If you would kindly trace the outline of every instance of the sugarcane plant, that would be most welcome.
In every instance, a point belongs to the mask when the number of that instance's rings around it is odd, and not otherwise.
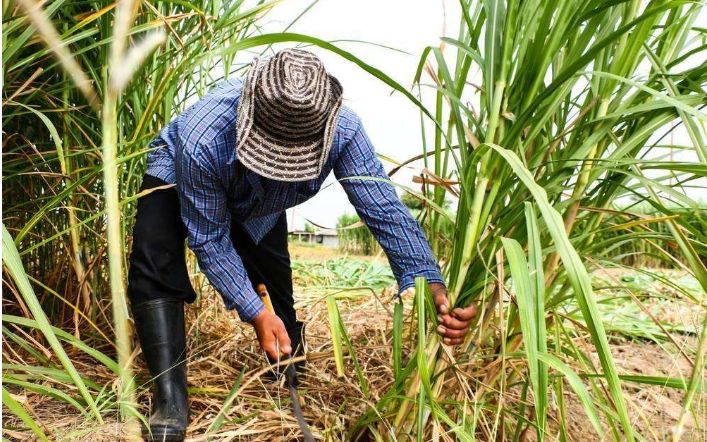
[[[6,272],[2,338],[23,350],[19,353],[3,347],[3,402],[39,438],[51,437],[51,432],[37,424],[11,393],[25,389],[58,399],[99,423],[119,409],[122,416],[136,415],[131,364],[134,360],[125,299],[125,267],[132,223],[149,144],[161,128],[197,97],[206,93],[215,83],[239,75],[255,55],[268,52],[275,43],[316,45],[341,55],[417,102],[414,96],[383,73],[346,51],[321,39],[291,32],[261,34],[257,23],[278,1],[139,2],[83,2],[18,0],[3,2],[3,261]],[[115,390],[112,385],[98,385],[79,371],[71,361],[74,356],[90,358],[120,379]],[[35,386],[32,381],[49,377],[50,386]],[[65,355],[62,344],[79,353]],[[242,62],[236,59],[245,50]]]
[[[604,253],[608,231],[622,242],[644,242],[654,255],[669,262],[679,255],[705,291],[707,284],[705,267],[707,219],[687,190],[707,175],[705,138],[707,65],[705,61],[705,30],[696,23],[705,6],[682,1],[574,1],[460,0],[461,19],[457,35],[423,51],[414,81],[429,113],[422,112],[423,169],[421,198],[427,206],[426,220],[434,250],[441,250],[439,226],[447,214],[438,208],[452,199],[456,215],[450,256],[441,257],[453,306],[479,305],[477,325],[460,352],[442,344],[434,331],[438,321],[422,283],[417,286],[415,317],[419,326],[406,330],[415,346],[386,395],[351,428],[352,438],[368,433],[380,440],[436,439],[489,440],[524,438],[532,430],[539,440],[568,440],[564,392],[577,396],[597,434],[617,440],[635,440],[632,411],[626,400],[588,271],[594,268],[619,265],[613,255]],[[704,331],[694,355],[692,379],[678,385],[686,391],[680,420],[672,436],[679,437],[700,385],[705,343]],[[613,205],[618,200],[650,203],[660,214],[647,217]],[[574,337],[589,337],[599,360],[598,366],[572,341]],[[690,151],[694,159],[675,162],[669,154],[673,149]],[[650,239],[665,238],[663,224],[670,232],[671,250],[663,249]],[[673,145],[665,138],[678,130],[686,140]],[[580,311],[578,324],[566,320],[566,311]],[[656,380],[638,377],[631,382],[650,383]],[[621,216],[621,224],[607,218]],[[693,301],[704,307],[704,297]]]
[[[567,440],[565,393],[576,395],[596,431],[617,439],[633,439],[632,410],[622,397],[622,377],[612,360],[608,338],[587,271],[621,264],[612,247],[638,245],[657,259],[683,267],[706,288],[707,218],[686,190],[707,176],[705,138],[705,30],[697,24],[703,5],[684,1],[528,1],[460,0],[459,34],[423,51],[415,78],[417,94],[405,89],[380,70],[332,44],[312,37],[289,33],[258,35],[256,22],[275,2],[257,2],[249,8],[242,2],[65,2],[3,1],[3,255],[9,291],[4,300],[3,339],[22,349],[22,355],[3,352],[3,403],[42,441],[51,437],[10,394],[17,386],[59,399],[99,422],[115,409],[131,414],[130,343],[122,283],[130,227],[149,141],[164,124],[218,80],[238,73],[237,54],[283,41],[313,44],[344,57],[402,94],[421,109],[424,174],[420,178],[421,218],[443,266],[454,305],[479,305],[478,324],[461,350],[442,346],[434,332],[436,317],[423,281],[418,281],[411,318],[399,303],[393,310],[392,352],[393,382],[385,396],[372,398],[334,301],[327,303],[332,334],[336,336],[337,370],[343,373],[344,351],[352,358],[366,403],[376,403],[351,429],[351,438],[367,431],[378,440],[448,438],[463,440],[524,439],[530,430],[540,438]],[[690,380],[632,376],[629,382],[664,385],[686,391],[675,437],[700,398],[706,339],[703,326],[697,350],[689,355],[693,369]],[[91,357],[121,380],[118,397],[77,370],[61,344]],[[598,367],[574,339],[590,338],[599,357]],[[672,160],[671,151],[690,151],[696,160]],[[672,144],[666,138],[679,130],[687,141]],[[656,210],[648,215],[632,208],[647,203]],[[703,307],[704,300],[681,290],[686,298]],[[52,352],[37,344],[38,331]],[[50,378],[50,385],[36,385],[33,380]],[[104,281],[110,281],[110,296],[105,296]],[[222,412],[211,429],[224,423]]]
[[[51,371],[57,382],[68,374],[81,393],[83,404],[57,389],[43,387],[40,392],[59,397],[85,414],[103,422],[96,401],[104,401],[102,413],[117,408],[123,418],[137,415],[132,369],[132,349],[125,289],[125,264],[129,230],[148,143],[160,128],[185,106],[192,96],[205,93],[213,83],[236,73],[242,66],[234,64],[237,51],[288,39],[279,33],[261,39],[254,25],[276,2],[222,4],[210,1],[184,3],[132,1],[73,3],[57,0],[45,5],[33,0],[3,1],[3,127],[4,133],[3,258],[17,301],[3,317],[3,324],[40,330],[63,365],[59,366],[34,349],[38,344],[4,327],[2,336],[30,352],[32,364],[12,356],[4,361],[3,384],[30,388],[25,380],[40,368]],[[108,400],[100,396],[112,391],[82,379],[58,342],[68,342],[110,369],[118,378],[116,395]],[[41,439],[46,437],[28,417],[4,389],[3,399]],[[105,307],[112,309],[112,325],[106,322]],[[73,336],[60,330],[71,323]],[[101,287],[109,281],[108,300]],[[37,295],[32,283],[42,289]]]

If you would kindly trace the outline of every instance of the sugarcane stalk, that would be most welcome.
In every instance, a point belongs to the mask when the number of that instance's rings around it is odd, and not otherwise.
[[[565,213],[564,220],[565,233],[570,234],[576,221],[583,194],[586,189],[588,183],[591,170],[599,148],[599,141],[593,145],[593,147],[583,163],[572,193],[572,202]],[[555,252],[548,257],[546,267],[546,286],[549,286],[555,276],[555,270],[559,262],[560,258],[559,254]],[[609,104],[609,100],[605,99],[601,99],[597,111],[597,119],[606,116]]]
[[[491,156],[490,152],[485,154],[481,162],[481,168],[482,174],[477,180],[472,199],[471,207],[463,238],[463,247],[458,267],[451,272],[452,276],[447,296],[451,307],[455,305],[457,299],[460,294],[469,269],[476,251],[476,245],[482,231],[481,224],[486,192],[489,183]],[[410,407],[420,388],[419,375],[416,371],[406,393],[406,398],[401,404],[394,422],[394,428],[400,429],[409,416]],[[447,366],[446,360],[441,357],[439,337],[435,335],[429,340],[425,351],[428,356],[429,365],[435,373],[443,373]],[[492,102],[495,117],[490,117],[489,128],[487,132],[487,139],[492,140],[495,135],[495,131],[498,126],[501,105],[503,101],[504,81],[497,81]],[[433,386],[434,399],[439,396],[444,380],[443,374],[436,377]],[[421,427],[416,431],[424,431]],[[426,320],[424,317],[417,320]]]
[[[119,375],[118,397],[121,415],[124,419],[132,415],[132,410],[135,403],[135,390],[130,362],[131,346],[131,338],[128,317],[128,309],[125,293],[123,263],[123,241],[121,237],[121,216],[119,204],[119,184],[116,159],[118,138],[117,123],[117,97],[114,90],[108,86],[106,96],[104,100],[102,118],[103,140],[102,146],[103,162],[103,179],[106,214],[106,225],[110,286]]]
[[[453,306],[460,292],[473,258],[476,243],[478,239],[477,234],[480,230],[478,226],[487,186],[489,181],[487,177],[479,177],[472,202],[471,212],[466,225],[464,237],[464,247],[458,269],[448,291],[449,306]],[[408,386],[405,397],[400,405],[392,426],[398,431],[402,430],[409,415],[411,406],[420,389],[420,381],[419,372],[416,371]],[[441,372],[446,368],[445,361],[440,356],[440,341],[438,336],[434,334],[428,340],[425,351],[429,365],[435,373]],[[443,375],[436,378],[433,389],[438,396],[443,380]],[[419,316],[418,321],[424,321],[427,319]]]
[[[482,177],[478,180],[474,193],[472,202],[471,211],[466,227],[464,238],[464,245],[461,259],[456,276],[451,282],[449,289],[448,298],[451,306],[453,306],[457,298],[460,293],[475,251],[475,247],[479,230],[478,226],[481,215],[481,211],[485,196],[486,189],[489,181],[488,178]]]
[[[69,198],[69,204],[66,206],[68,215],[70,241],[71,263],[75,273],[80,292],[80,298],[77,299],[73,315],[74,325],[74,335],[80,339],[79,324],[79,312],[81,308],[77,300],[81,299],[83,303],[83,309],[87,310],[91,307],[90,288],[85,282],[86,274],[83,262],[79,238],[79,231],[78,220],[75,209],[76,199],[73,191]],[[64,88],[62,92],[62,98],[64,106],[63,130],[64,138],[62,144],[63,149],[59,153],[59,162],[61,172],[69,188],[73,183],[72,168],[71,164],[72,160],[66,153],[69,143],[69,129],[67,121],[66,114],[69,110],[69,88]],[[70,80],[67,73],[64,72],[65,81]],[[66,31],[67,26],[63,25]]]
[[[672,442],[679,442],[684,432],[684,428],[689,412],[691,404],[700,385],[704,384],[704,372],[705,360],[707,356],[707,314],[703,315],[702,328],[700,335],[699,342],[695,358],[695,363],[690,377],[688,386],[679,417],[675,426],[672,430]]]

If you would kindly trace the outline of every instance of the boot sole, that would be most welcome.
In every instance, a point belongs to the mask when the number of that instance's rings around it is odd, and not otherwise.
[[[185,431],[176,430],[172,428],[168,428],[160,427],[156,428],[152,427],[150,432],[144,432],[143,435],[145,442],[183,442],[185,438]]]

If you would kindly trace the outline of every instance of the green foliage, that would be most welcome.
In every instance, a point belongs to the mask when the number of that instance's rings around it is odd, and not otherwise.
[[[654,206],[644,199],[631,203],[614,204],[604,222],[606,228],[595,236],[595,247],[598,252],[603,248],[601,255],[604,260],[633,267],[666,268],[681,268],[683,264],[687,264],[666,222],[667,217],[678,218],[681,225],[689,226],[690,231],[700,231],[707,223],[707,203],[698,200],[693,207],[683,207],[676,204],[666,203],[665,207],[669,213]],[[703,242],[693,242],[698,254],[707,257],[707,245]]]
[[[90,311],[104,299],[102,289],[107,278],[104,256],[105,216],[92,216],[102,209],[103,161],[99,148],[104,141],[101,113],[94,110],[83,93],[55,60],[50,49],[38,38],[19,7],[3,8],[3,40],[7,45],[3,55],[4,100],[3,105],[3,129],[6,134],[3,152],[3,220],[14,237],[29,273],[61,292],[82,294],[74,301],[80,308]],[[254,20],[270,7],[272,3],[263,3],[249,10],[239,1],[222,9],[213,1],[193,3],[156,2],[138,8],[129,42],[135,45],[150,31],[164,29],[165,20],[169,22],[167,42],[149,57],[137,74],[142,80],[129,83],[117,99],[114,125],[117,131],[117,177],[122,208],[123,233],[129,231],[136,204],[124,199],[136,193],[144,171],[148,141],[193,98],[206,92],[213,83],[238,72],[241,66],[233,64],[235,52],[221,56],[221,49],[252,36]],[[106,98],[104,71],[109,62],[115,11],[108,4],[59,1],[52,1],[45,10],[57,29],[61,40],[71,42],[67,46],[95,89],[99,100]],[[49,298],[46,305],[51,315],[65,309]],[[62,323],[73,318],[56,318]]]
[[[458,378],[457,363],[429,332],[417,345],[417,355],[403,370],[406,374],[379,402],[374,411],[363,416],[354,431],[372,427],[379,435],[391,430],[397,438],[448,431],[472,437],[480,431],[482,440],[494,440],[506,434],[520,435],[532,427],[543,435],[546,405],[544,370],[561,378],[553,385],[560,390],[569,383],[590,414],[590,409],[602,414],[608,433],[601,436],[621,440],[635,440],[634,430],[608,340],[605,315],[592,288],[587,267],[613,266],[622,259],[616,245],[645,245],[648,253],[669,260],[678,257],[705,289],[704,247],[707,223],[703,215],[684,216],[696,213],[698,205],[684,190],[707,176],[704,134],[707,71],[701,63],[683,63],[690,57],[704,57],[705,30],[695,23],[704,6],[692,3],[648,1],[551,2],[504,0],[460,0],[462,14],[457,35],[423,51],[415,79],[428,106],[422,113],[434,119],[423,127],[423,164],[437,179],[426,182],[422,193],[432,199],[421,215],[435,250],[450,250],[442,256],[452,304],[478,303],[486,315],[462,359],[472,366],[494,367],[460,384],[461,391],[445,391],[445,386]],[[580,333],[557,309],[570,303],[583,333],[589,334],[601,367],[585,364],[589,357],[569,343]],[[659,213],[654,219],[616,211],[614,203],[630,198],[647,202]],[[444,214],[431,208],[454,198],[457,215],[447,247],[441,234]],[[534,394],[534,422],[526,421],[526,401],[508,401],[510,384]],[[666,136],[680,127],[689,137],[689,146],[665,144]],[[666,149],[690,151],[698,160],[676,161],[662,154]],[[597,369],[601,376],[588,379],[590,392],[580,393],[578,378]],[[698,384],[693,374],[681,416],[689,410]],[[521,346],[525,352],[523,369],[507,361]],[[526,203],[541,216],[536,223],[527,223]],[[706,340],[701,337],[694,366],[701,366]],[[568,425],[564,411],[560,417],[561,440]],[[432,315],[418,315],[418,321],[435,323]],[[547,345],[547,353],[538,347],[541,340]],[[465,420],[473,412],[474,424]],[[704,303],[704,294],[693,301]]]
[[[46,435],[36,422],[27,412],[22,405],[17,402],[3,386],[2,391],[2,402],[10,411],[19,417],[23,421],[39,440],[43,441],[47,441],[49,440]]]
[[[339,249],[346,253],[366,255],[371,255],[377,253],[380,249],[379,245],[370,231],[367,226],[363,225],[357,215],[347,214],[342,214],[338,219],[336,224],[339,240]]]
[[[99,422],[103,421],[93,397],[70,359],[61,345],[57,336],[41,306],[28,279],[13,240],[5,227],[3,226],[2,252],[3,264],[10,275],[25,303],[31,312],[35,322],[49,344],[55,355],[89,407],[94,418]],[[5,401],[5,393],[2,400]]]
[[[102,330],[111,330],[104,311],[122,312],[117,288],[129,245],[115,248],[117,238],[128,238],[148,143],[157,131],[216,81],[239,73],[238,52],[289,40],[317,45],[346,58],[420,106],[423,117],[423,165],[443,182],[425,182],[425,202],[404,197],[431,240],[449,283],[453,305],[479,304],[484,315],[460,355],[442,348],[434,329],[436,317],[423,281],[418,282],[409,334],[401,305],[395,306],[392,335],[394,382],[351,430],[353,437],[368,429],[382,440],[427,440],[445,433],[460,440],[495,440],[533,430],[541,436],[550,430],[547,410],[558,408],[559,433],[550,436],[562,440],[568,427],[563,394],[567,385],[580,401],[596,431],[600,417],[609,438],[631,440],[634,432],[621,391],[621,381],[678,388],[685,392],[676,438],[701,391],[707,335],[703,324],[689,380],[619,374],[606,335],[629,336],[670,343],[669,331],[693,332],[654,321],[635,299],[624,296],[618,300],[596,295],[586,269],[617,264],[676,265],[690,273],[696,290],[675,289],[696,306],[704,306],[707,219],[703,207],[684,191],[707,177],[704,125],[705,64],[686,62],[705,53],[705,29],[697,24],[703,4],[677,1],[521,2],[516,0],[459,0],[462,13],[456,38],[444,38],[444,47],[430,47],[423,52],[415,79],[420,99],[382,72],[333,44],[295,33],[257,35],[256,20],[273,4],[258,2],[249,9],[241,2],[141,2],[123,29],[116,29],[117,15],[131,13],[113,4],[57,1],[41,4],[62,43],[49,48],[14,1],[3,3],[3,220],[6,287],[2,338],[33,363],[4,351],[4,403],[40,439],[44,431],[8,392],[50,377],[68,388],[35,385],[34,390],[63,402],[97,420],[127,403],[80,374],[62,349],[63,344],[89,354],[116,375],[128,373],[114,359],[113,341]],[[378,263],[341,258],[324,263],[292,263],[300,283],[319,287],[369,287],[377,291],[394,281],[388,269]],[[123,64],[118,88],[114,82],[115,50],[136,44],[153,30],[164,30],[167,41],[152,54],[146,53],[145,63]],[[371,233],[364,227],[346,228],[359,220],[351,217],[338,222],[343,244],[350,233],[361,253],[375,253]],[[335,299],[328,302],[341,360],[345,346],[353,354]],[[573,342],[590,335],[601,366]],[[665,144],[666,135],[681,127],[689,138],[687,145]],[[679,160],[663,155],[665,149],[692,152],[699,161]],[[109,266],[113,275],[113,301],[107,296]],[[106,234],[112,236],[110,261],[106,259]],[[633,288],[635,281],[623,281],[621,290]],[[57,61],[52,50],[75,64]],[[216,429],[223,422],[224,411],[214,423]],[[229,409],[236,387],[223,406]],[[359,385],[363,391],[367,382],[359,374]],[[671,283],[656,271],[650,274]]]
[[[404,193],[401,198],[401,200],[408,208],[411,212],[415,212],[419,213],[423,210],[425,206],[424,201],[420,199],[409,193]]]
[[[377,261],[368,261],[346,257],[341,257],[322,262],[306,261],[292,261],[294,280],[297,285],[305,287],[334,288],[346,288],[367,287],[377,290],[390,286],[395,281],[389,267]]]

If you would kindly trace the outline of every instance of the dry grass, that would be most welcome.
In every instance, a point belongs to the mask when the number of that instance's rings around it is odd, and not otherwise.
[[[341,251],[335,248],[323,247],[319,245],[303,243],[295,241],[290,243],[289,250],[292,260],[312,260],[323,261],[330,259],[339,258],[343,256]],[[346,254],[346,256],[351,256],[358,260],[367,261],[375,261],[385,263],[385,257],[381,252],[373,255]]]
[[[200,301],[187,310],[190,352],[188,370],[192,412],[188,441],[273,441],[296,440],[299,430],[291,411],[287,390],[258,374],[266,367],[251,328],[240,323],[232,312],[225,311],[215,293],[208,289]],[[392,310],[391,289],[376,297],[367,290],[346,292],[339,302],[339,307],[359,362],[369,384],[370,403],[366,402],[356,380],[351,359],[347,358],[346,377],[338,379],[333,358],[324,293],[314,288],[297,287],[296,295],[299,318],[307,322],[309,369],[304,377],[300,391],[304,401],[304,412],[318,440],[347,440],[347,429],[390,388],[393,377],[392,371],[390,335],[392,320],[380,301],[389,302],[388,308]],[[108,417],[107,424],[97,428],[60,402],[46,396],[24,391],[15,396],[31,411],[53,440],[89,441],[130,440],[129,429]],[[624,388],[631,416],[639,432],[651,440],[662,440],[677,419],[683,392],[669,388],[639,386],[626,383]],[[612,345],[620,373],[685,377],[689,376],[690,364],[674,355],[672,349],[641,341],[620,341]],[[572,441],[597,440],[579,402],[570,394],[566,394]],[[243,369],[243,384],[248,384],[232,405],[222,428],[217,433],[206,433]],[[82,374],[101,384],[111,384],[112,373],[77,353],[71,355]],[[138,381],[142,412],[148,411],[147,374],[141,365]],[[479,361],[465,364],[460,371],[469,380],[482,376],[486,368]],[[690,420],[685,441],[704,440],[703,435],[694,434],[695,422]],[[690,348],[696,346],[695,337],[677,336],[678,341]],[[557,409],[550,410],[549,426],[553,434],[558,419]],[[445,387],[450,393],[460,388],[459,378],[449,380]],[[592,355],[593,348],[588,340],[577,340],[576,344]],[[25,441],[27,433],[5,432],[6,437]],[[511,390],[503,399],[507,402],[518,401],[520,397]],[[675,311],[681,311],[681,303],[677,300],[673,303]],[[306,257],[318,260],[320,251]],[[661,309],[670,314],[670,309],[662,304]],[[406,307],[411,305],[411,299],[406,299]],[[526,437],[535,438],[531,431]],[[704,422],[697,428],[705,428]]]
[[[189,355],[188,372],[191,406],[190,441],[208,440],[207,430],[222,407],[223,402],[244,369],[243,384],[249,383],[230,408],[226,421],[215,436],[215,440],[291,440],[300,433],[290,408],[290,399],[285,387],[259,375],[265,364],[252,329],[237,320],[235,313],[226,311],[216,293],[206,289],[200,301],[187,309],[187,318]],[[346,425],[362,414],[368,405],[361,400],[363,396],[357,384],[346,378],[337,378],[333,358],[324,295],[299,290],[296,295],[299,318],[307,322],[309,368],[302,380],[301,394],[303,398],[305,415],[317,434],[328,439],[345,440]],[[373,392],[372,398],[378,399],[375,392],[387,389],[391,378],[390,348],[386,335],[392,326],[388,313],[368,290],[347,292],[340,306],[358,353],[359,360]],[[87,422],[62,403],[43,396],[25,392],[15,397],[31,410],[53,440],[129,440],[129,429],[114,422],[99,427]],[[93,367],[82,353],[70,354],[80,372],[100,384],[110,383],[113,375],[102,367]],[[148,378],[142,359],[138,356],[138,371],[139,400],[144,414],[149,410]],[[308,258],[320,259],[327,252],[321,249]],[[14,437],[21,440],[24,433],[17,432]],[[352,374],[353,368],[347,365],[347,373]]]

